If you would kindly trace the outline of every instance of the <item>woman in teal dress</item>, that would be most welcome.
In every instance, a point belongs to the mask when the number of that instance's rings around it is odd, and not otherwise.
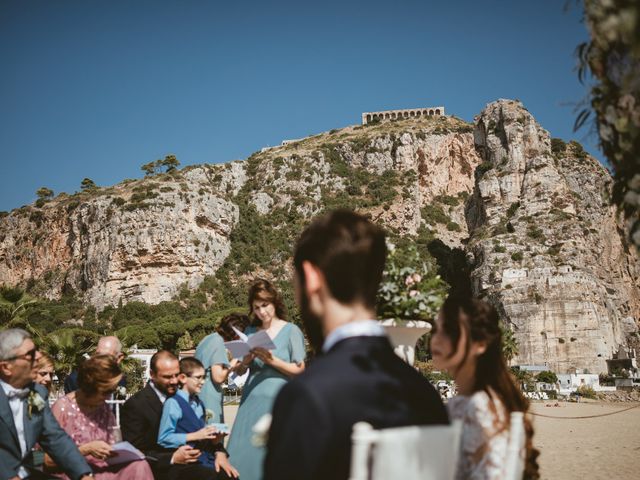
[[[241,480],[261,480],[265,453],[264,447],[254,446],[252,442],[253,426],[264,415],[271,412],[274,401],[279,391],[291,376],[301,373],[304,369],[305,350],[303,334],[297,326],[284,320],[285,316],[284,306],[279,294],[273,285],[265,280],[258,280],[251,287],[249,293],[249,306],[258,326],[251,326],[244,332],[248,335],[263,330],[267,332],[276,346],[276,350],[254,349],[250,355],[246,356],[236,370],[241,375],[246,367],[250,368],[250,373],[244,387],[240,405],[227,446],[229,457],[239,472]]]
[[[236,335],[232,327],[244,332],[250,322],[246,315],[236,314],[230,314],[222,319],[216,331],[205,337],[198,345],[195,351],[195,356],[203,365],[207,374],[205,382],[199,395],[207,411],[212,412],[212,417],[207,419],[209,423],[224,423],[223,404],[223,394],[222,385],[227,379],[237,361],[229,362],[224,342],[236,339]]]

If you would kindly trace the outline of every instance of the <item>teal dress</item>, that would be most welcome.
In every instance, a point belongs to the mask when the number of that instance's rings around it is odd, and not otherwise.
[[[204,338],[198,345],[195,352],[195,357],[202,362],[206,372],[206,379],[199,396],[204,405],[206,410],[210,410],[213,414],[213,418],[206,423],[224,423],[223,406],[223,391],[221,386],[214,383],[211,378],[210,369],[212,365],[222,365],[229,366],[228,358],[223,339],[218,333],[212,333]]]
[[[230,463],[239,471],[241,480],[260,480],[263,476],[263,463],[266,452],[264,447],[257,447],[252,444],[253,426],[264,414],[271,413],[273,404],[278,393],[290,377],[281,373],[258,359],[254,359],[249,366],[250,374],[245,384],[239,410],[232,429],[227,448],[229,455]],[[273,341],[277,348],[271,352],[274,356],[290,363],[299,363],[304,361],[305,357],[304,337],[300,329],[292,323],[287,323],[278,333]],[[256,327],[250,327],[244,332],[249,335],[257,331]]]

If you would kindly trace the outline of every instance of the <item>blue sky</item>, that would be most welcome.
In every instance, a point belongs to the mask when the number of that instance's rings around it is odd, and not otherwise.
[[[260,147],[360,122],[362,111],[444,105],[448,112],[469,121],[488,103],[498,98],[518,98],[553,136],[581,141],[597,157],[596,138],[586,138],[586,130],[573,134],[574,106],[587,92],[576,78],[574,48],[588,37],[575,1],[565,13],[563,0],[497,1],[430,1],[426,0],[306,2],[302,1],[110,0],[0,0],[0,147],[2,153],[0,183],[0,210],[9,210],[33,201],[38,188],[45,185],[57,192],[76,192],[84,176],[103,186],[142,176],[141,165],[173,153],[185,165],[245,158]]]

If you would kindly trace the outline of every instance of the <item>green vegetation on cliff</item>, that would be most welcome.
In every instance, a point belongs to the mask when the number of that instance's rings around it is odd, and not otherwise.
[[[247,311],[246,294],[249,283],[256,277],[265,277],[274,281],[283,295],[291,320],[299,322],[291,280],[290,261],[295,239],[314,215],[337,208],[350,208],[376,219],[402,201],[410,200],[419,175],[411,169],[401,172],[392,168],[375,170],[353,162],[354,155],[376,155],[383,152],[374,139],[383,138],[390,158],[395,158],[404,133],[424,142],[428,135],[467,134],[471,128],[469,124],[453,117],[415,121],[401,121],[364,127],[353,127],[307,138],[293,144],[250,156],[245,162],[246,181],[237,192],[224,183],[224,166],[206,166],[211,183],[200,188],[198,195],[212,193],[238,206],[239,218],[230,235],[230,253],[215,275],[209,276],[193,291],[184,286],[172,300],[153,305],[135,301],[108,307],[100,312],[79,300],[82,293],[68,289],[58,301],[35,297],[49,278],[59,278],[62,272],[52,271],[29,283],[21,298],[27,303],[10,315],[3,311],[2,325],[21,326],[37,332],[43,342],[53,341],[51,335],[80,335],[79,347],[86,348],[99,334],[114,333],[128,346],[175,349],[193,347],[227,314],[233,311]],[[47,208],[57,208],[69,215],[97,196],[105,196],[111,212],[144,210],[154,207],[163,193],[188,197],[191,193],[186,175],[193,167],[177,170],[175,162],[170,157],[168,163],[160,161],[142,166],[147,178],[127,181],[114,187],[100,188],[88,179],[83,180],[83,191],[73,195],[60,195],[52,201],[47,194]],[[415,236],[403,235],[399,227],[387,226],[388,235],[400,250],[415,245],[421,260],[431,265],[450,284],[459,283],[465,257],[459,249],[452,249],[437,241],[425,224],[439,225],[454,233],[461,227],[449,218],[449,210],[464,203],[464,198],[442,195],[435,200],[433,208],[421,211],[424,223]],[[31,207],[24,208],[36,226],[44,217]],[[270,203],[261,205],[259,196],[268,196]],[[167,168],[167,173],[157,173],[161,167]]]

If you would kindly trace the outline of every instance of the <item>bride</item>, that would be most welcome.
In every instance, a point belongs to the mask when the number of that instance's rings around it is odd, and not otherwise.
[[[497,311],[488,303],[470,298],[448,296],[437,318],[431,336],[430,345],[434,367],[451,373],[455,380],[459,395],[449,401],[447,406],[451,419],[461,419],[463,423],[461,449],[457,471],[457,479],[504,479],[511,412],[527,412],[529,406],[510,374],[501,350],[501,333]],[[536,458],[539,453],[532,445],[533,427],[525,414],[526,452],[524,478],[529,479],[540,478]]]

